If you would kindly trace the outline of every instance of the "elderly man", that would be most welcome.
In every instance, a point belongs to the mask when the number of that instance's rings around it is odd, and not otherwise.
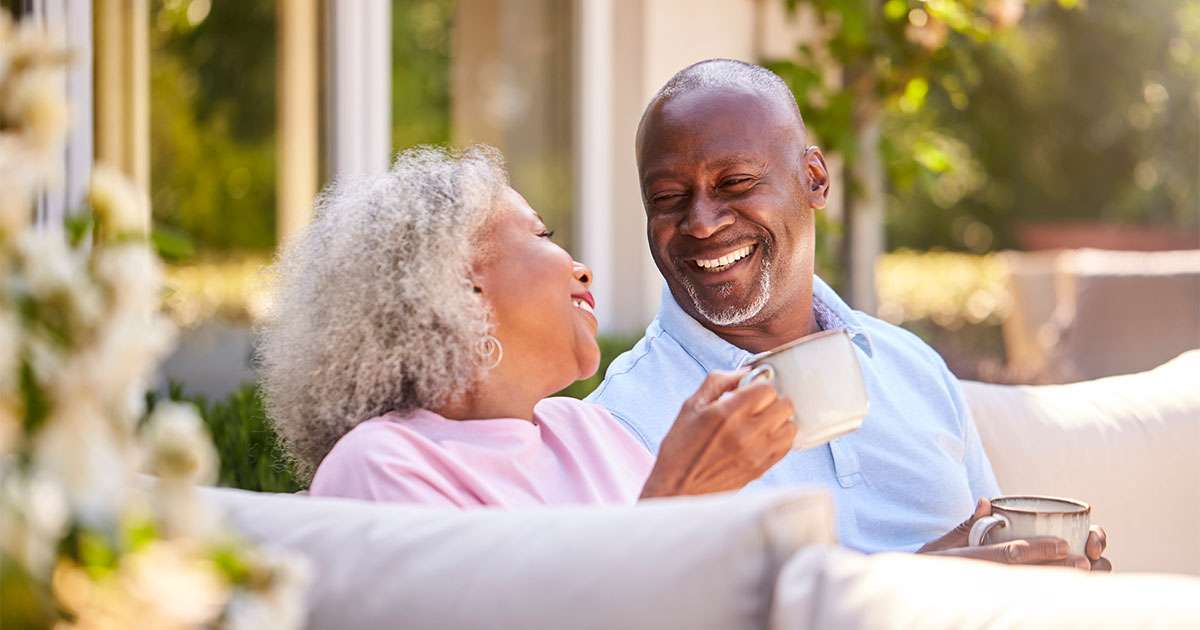
[[[821,447],[788,453],[751,486],[823,485],[835,496],[840,537],[844,545],[864,551],[916,550],[1010,562],[1105,568],[1103,532],[1097,530],[1088,542],[1088,558],[1068,557],[1064,541],[1050,538],[971,548],[965,546],[970,523],[991,511],[985,498],[1000,492],[957,381],[938,355],[911,333],[850,309],[814,272],[814,211],[824,206],[830,182],[822,151],[810,144],[793,94],[779,77],[764,68],[730,60],[708,60],[683,69],[662,88],[646,108],[636,138],[637,161],[652,257],[666,281],[661,309],[638,344],[611,364],[604,381],[589,399],[606,407],[654,453],[659,450],[681,404],[711,371],[737,369],[749,356],[821,330],[847,328],[857,346],[871,403],[870,412],[861,429]]]

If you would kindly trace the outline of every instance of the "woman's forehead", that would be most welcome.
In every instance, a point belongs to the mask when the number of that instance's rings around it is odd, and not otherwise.
[[[511,187],[506,187],[500,198],[497,216],[499,220],[521,224],[543,224],[541,217],[530,205],[521,194]]]

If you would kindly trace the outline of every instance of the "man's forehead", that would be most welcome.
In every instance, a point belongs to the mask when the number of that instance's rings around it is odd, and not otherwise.
[[[731,89],[706,89],[702,88],[671,96],[653,106],[644,120],[639,138],[638,161],[647,159],[691,162],[702,161],[708,163],[761,158],[778,140],[793,137],[788,131],[797,131],[798,119],[791,113],[787,104],[762,92]]]

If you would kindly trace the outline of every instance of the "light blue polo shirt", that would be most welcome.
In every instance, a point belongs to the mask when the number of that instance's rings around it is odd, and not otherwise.
[[[813,310],[821,329],[848,328],[857,347],[869,395],[869,413],[860,429],[818,448],[791,452],[748,488],[818,485],[827,488],[835,499],[839,539],[844,546],[867,552],[894,550],[912,551],[941,536],[970,516],[977,498],[998,496],[998,486],[958,383],[937,354],[913,334],[849,308],[825,282],[813,276]],[[719,338],[684,312],[664,286],[661,310],[634,348],[613,360],[601,385],[586,399],[604,406],[655,454],[684,401],[694,393],[710,370],[736,370],[751,354]]]

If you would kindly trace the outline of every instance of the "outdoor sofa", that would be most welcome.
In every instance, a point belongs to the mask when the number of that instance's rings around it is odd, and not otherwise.
[[[636,506],[461,511],[206,488],[205,498],[221,505],[236,528],[255,541],[300,552],[312,561],[309,624],[317,628],[676,628],[699,629],[782,628],[1200,627],[1200,415],[1200,351],[1193,351],[1149,372],[1069,385],[1019,387],[964,383],[967,397],[1002,488],[1009,493],[1032,492],[1081,498],[1092,502],[1094,521],[1108,528],[1114,575],[1091,575],[1070,569],[1012,568],[980,562],[902,554],[863,555],[835,546],[831,499],[821,491],[801,489],[650,501]]]

